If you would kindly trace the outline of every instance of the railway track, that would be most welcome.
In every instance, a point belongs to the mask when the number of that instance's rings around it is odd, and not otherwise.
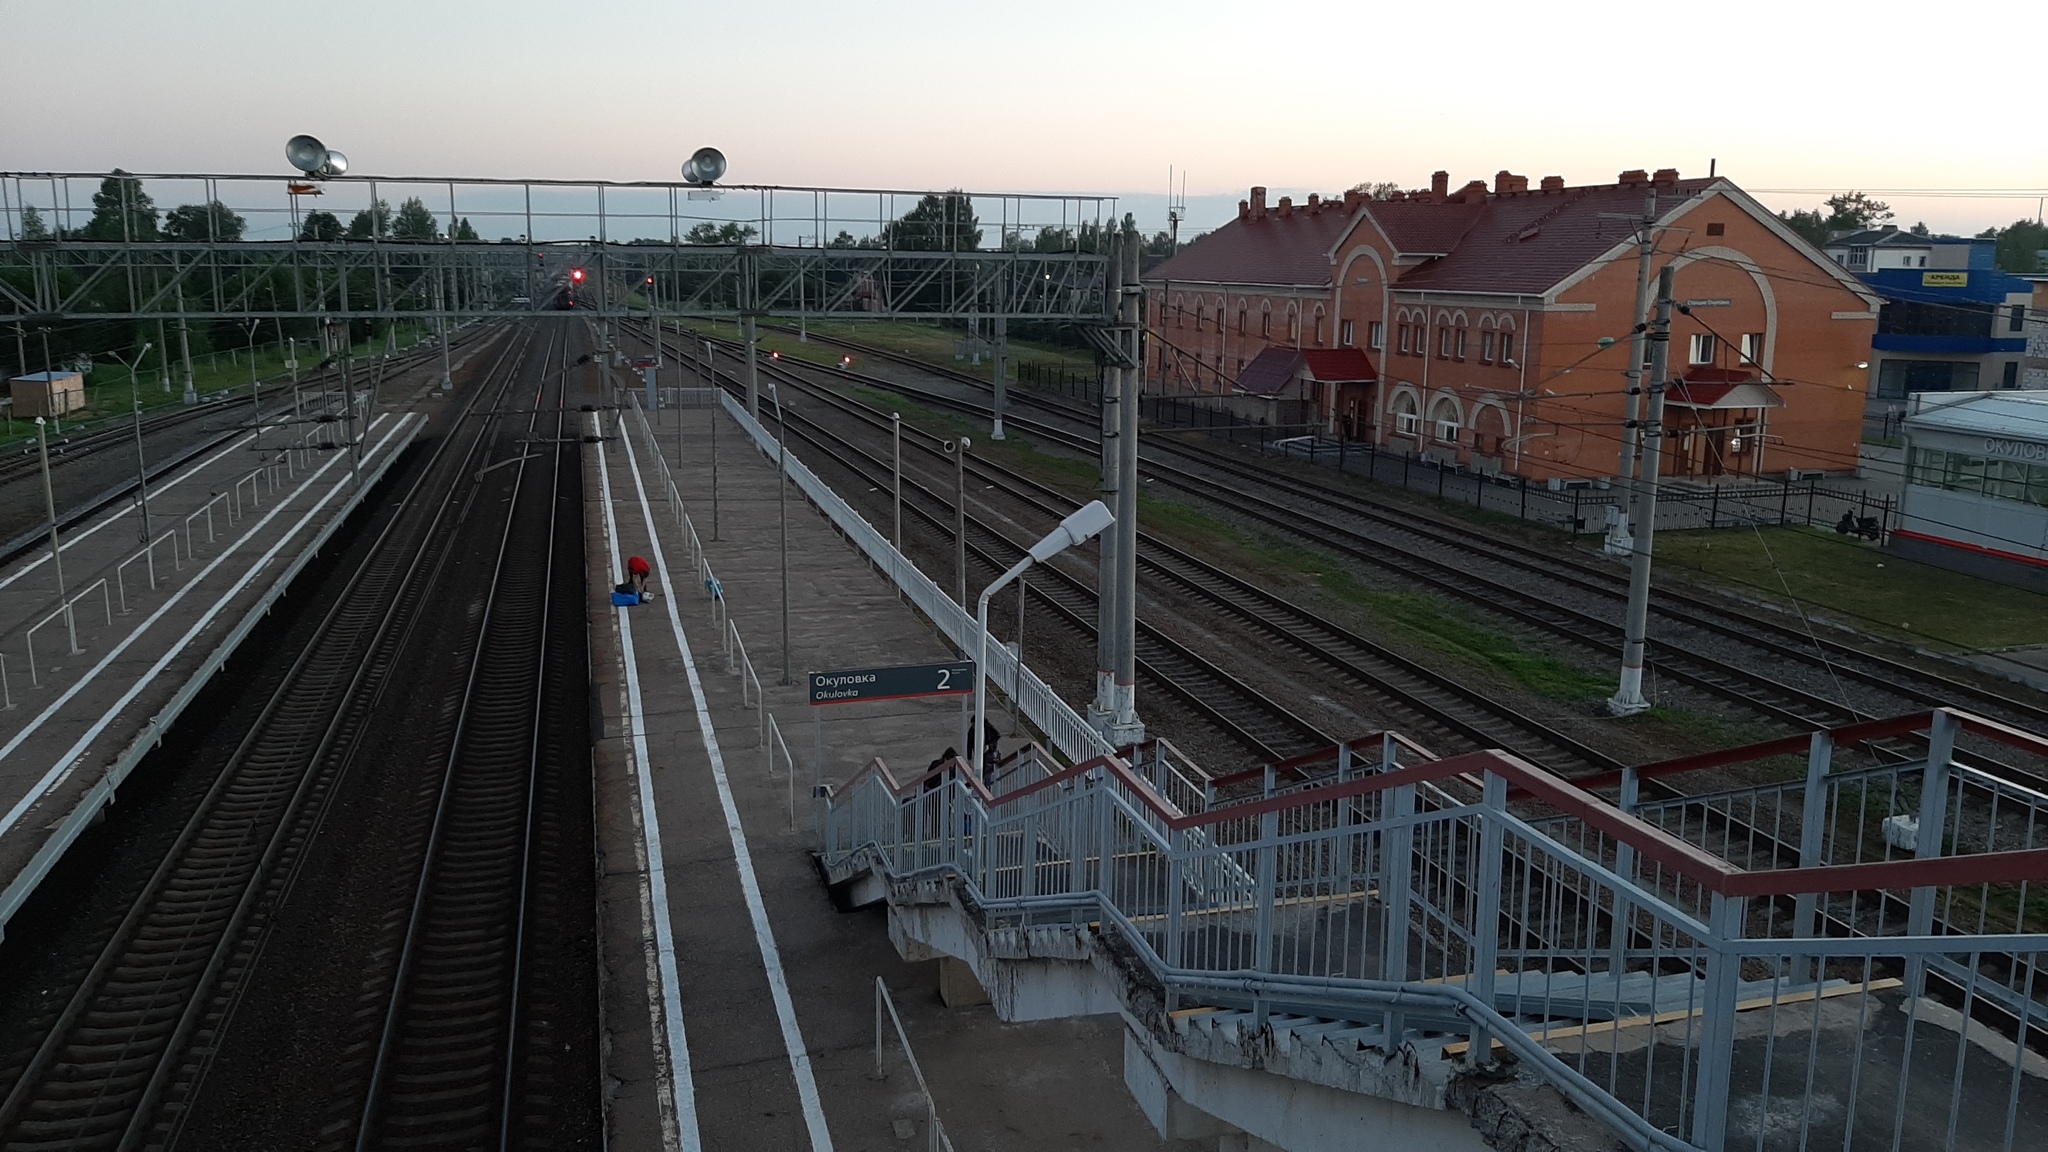
[[[1619,603],[1626,595],[1627,577],[1611,568],[1493,536],[1476,539],[1468,525],[1432,516],[1410,505],[1385,503],[1292,472],[1280,478],[1269,470],[1175,438],[1148,440],[1146,469],[1173,484],[1206,496],[1217,483],[1161,458],[1169,456],[1275,492],[1302,506],[1361,517],[1380,529],[1416,538],[1498,568],[1505,558],[1514,570]],[[1914,706],[1960,705],[1999,718],[2048,730],[2048,703],[1992,690],[1820,631],[1696,602],[1679,608],[1653,603],[1651,612],[1667,627],[1699,629],[1758,649],[1761,655],[1794,662],[1901,697]],[[877,346],[812,334],[813,341],[840,346],[979,389],[989,389],[986,381]],[[1087,428],[1097,421],[1092,410],[1025,391],[1012,390],[1012,406],[1025,403]],[[1006,414],[1006,421],[1071,447],[1092,452],[1095,447],[1087,435]],[[941,393],[922,391],[916,398],[979,415],[987,409]],[[862,376],[864,382],[900,391],[906,387],[894,381]],[[1668,639],[1657,646],[1668,652],[1673,646]],[[1832,705],[1838,714],[1854,710]]]
[[[1569,775],[1619,770],[1621,762],[1448,676],[1436,672],[1319,615],[1142,531],[1139,564],[1154,586],[1179,601],[1191,599],[1292,648],[1313,665],[1337,675],[1376,699],[1387,713],[1386,723],[1437,742],[1469,747],[1505,747]],[[770,361],[764,370],[801,388],[849,419],[825,424],[800,417],[807,438],[866,486],[887,487],[889,466],[877,454],[856,447],[835,429],[850,422],[886,438],[891,422],[879,411],[801,379],[781,362]],[[1048,519],[1057,520],[1073,509],[1073,500],[989,459],[969,457],[969,472]],[[1250,688],[1217,668],[1198,679],[1176,674],[1193,654],[1180,645],[1156,655],[1147,648],[1172,642],[1141,622],[1140,653],[1154,680],[1188,699],[1176,686],[1207,683],[1245,694]],[[1074,602],[1064,607],[1069,619],[1092,619],[1094,593],[1057,567],[1051,569]],[[913,431],[911,442],[937,460],[943,456],[940,438]],[[1286,758],[1284,747],[1268,741],[1256,746],[1267,760]],[[1023,544],[1004,539],[1004,555],[1022,555]],[[1030,587],[1051,599],[1042,573]],[[950,512],[950,500],[919,489]],[[950,525],[934,520],[934,528],[950,536]],[[1336,742],[1319,734],[1318,747]],[[1215,697],[1204,695],[1197,709]]]
[[[348,773],[355,749],[392,684],[409,637],[430,614],[431,598],[452,552],[453,533],[445,530],[464,516],[467,504],[431,496],[468,473],[490,440],[487,419],[442,439],[392,517],[177,838],[31,1052],[9,1062],[7,1095],[0,1102],[0,1149],[127,1149],[171,1146],[249,969],[262,950],[272,908],[290,888],[323,813]],[[498,392],[507,391],[528,349],[523,345],[500,352]]]
[[[1477,539],[1467,530],[1290,476],[1280,477],[1222,455],[1175,444],[1169,452],[1195,465],[1163,460],[1156,439],[1145,462],[1146,476],[1312,544],[1618,660],[1622,635],[1617,623],[1627,586],[1619,575],[1510,542]],[[1829,638],[1816,653],[1817,638],[1785,626],[1702,607],[1696,620],[1690,603],[1684,610],[1657,605],[1661,636],[1652,651],[1652,674],[1715,697],[1779,725],[1804,731],[1909,710],[1961,704],[2016,723],[2048,726],[2048,708],[1990,691]],[[1874,709],[1792,684],[1768,671],[1789,660],[1837,683],[1846,679],[1891,696],[1897,704]],[[1009,426],[1074,451],[1093,454],[1096,446],[1092,436],[1015,415],[1005,414]],[[2030,787],[2048,789],[2048,772],[2036,766],[2005,763],[1978,751],[1965,751],[1959,759]],[[1722,658],[1670,636],[1693,626],[1757,650],[1741,659]],[[863,376],[864,381],[948,409],[985,415],[987,408],[945,393]],[[1585,611],[1540,585],[1552,579],[1610,602],[1612,614]],[[829,340],[949,379],[986,387],[974,378],[864,345]],[[1077,409],[1048,403],[1067,419],[1082,419]],[[1233,484],[1201,473],[1208,466],[1222,470]],[[1364,530],[1338,517],[1361,517],[1370,529]],[[1846,662],[1854,657],[1877,663],[1872,669]],[[1488,576],[1505,565],[1512,578]],[[1269,489],[1273,495],[1258,495],[1244,485]]]
[[[564,429],[570,417],[558,394],[552,413],[530,412],[524,442],[553,445],[553,451],[521,452],[495,484],[512,509],[498,545],[450,753],[443,769],[431,826],[366,1088],[354,1147],[452,1148],[546,1146],[545,1091],[527,1091],[529,1075],[545,1090],[549,1043],[528,1043],[554,1012],[521,1013],[533,977],[527,963],[529,937],[552,928],[531,918],[530,898],[544,877],[534,875],[534,846],[551,814],[535,803],[542,778],[552,767],[576,762],[561,738],[585,703],[579,695],[548,692],[550,681],[582,660],[582,638],[571,624],[581,620],[580,459]]]

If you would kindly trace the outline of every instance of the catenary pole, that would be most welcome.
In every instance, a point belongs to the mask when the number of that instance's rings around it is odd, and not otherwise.
[[[782,653],[781,685],[791,684],[790,611],[787,498],[788,472],[786,461],[786,417],[778,386],[771,381],[777,421],[778,513],[779,517]]]
[[[1617,715],[1635,714],[1651,707],[1642,692],[1650,577],[1661,454],[1664,390],[1668,372],[1674,269],[1668,264],[1659,274],[1654,320],[1647,335],[1650,354],[1647,415],[1642,428],[1642,468],[1636,489],[1635,526],[1625,630],[1625,644],[1618,692],[1608,702],[1610,711]]]
[[[63,606],[71,654],[79,653],[74,616],[68,600],[62,567],[60,534],[54,502],[47,445],[47,432],[45,418],[39,414],[35,419],[48,522],[48,528],[54,577],[60,602]]]
[[[963,436],[956,441],[953,448],[956,464],[955,516],[954,520],[955,548],[956,599],[965,608],[967,583],[965,532],[965,459],[971,447],[971,439]]]
[[[1117,600],[1122,583],[1119,577],[1122,532],[1106,530],[1099,538],[1096,690],[1087,714],[1092,726],[1107,736],[1116,717],[1116,690],[1118,619]],[[1123,507],[1119,495],[1123,473],[1121,465],[1123,377],[1113,367],[1104,377],[1100,409],[1100,500],[1115,512]],[[1112,256],[1105,269],[1105,296],[1112,325],[1120,318],[1123,265],[1113,237],[1110,248]]]
[[[1632,492],[1640,441],[1638,432],[1642,412],[1643,372],[1650,305],[1651,275],[1655,244],[1654,224],[1656,220],[1657,192],[1653,185],[1646,193],[1644,214],[1639,224],[1637,284],[1630,345],[1630,359],[1626,373],[1626,414],[1617,473],[1625,496]],[[1607,550],[1614,555],[1626,554],[1629,548],[1629,513],[1625,510],[1608,534]]]
[[[1140,336],[1142,320],[1142,286],[1139,276],[1139,245],[1136,231],[1126,228],[1117,257],[1121,270],[1117,339],[1123,355],[1119,370],[1122,381],[1119,502],[1114,509],[1119,546],[1116,693],[1116,724],[1112,742],[1120,746],[1144,740],[1144,726],[1135,709],[1135,650],[1137,514],[1139,447]]]

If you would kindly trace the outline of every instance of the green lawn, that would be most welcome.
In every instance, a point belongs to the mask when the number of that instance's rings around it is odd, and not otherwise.
[[[839,337],[900,352],[941,367],[992,380],[994,365],[986,358],[977,366],[970,359],[954,360],[956,342],[966,337],[963,330],[909,321],[889,320],[859,321],[809,321],[806,330],[821,337]],[[1095,369],[1091,352],[1012,337],[1010,341],[1013,377],[1018,362],[1033,361],[1092,375]],[[842,352],[831,346],[800,342],[795,332],[785,333],[758,328],[760,347],[819,363],[836,363]],[[692,327],[723,339],[740,339],[741,329],[736,322],[694,322]]]
[[[139,388],[132,391],[129,368],[107,358],[97,360],[85,383],[86,408],[61,418],[64,431],[78,434],[131,418],[131,397],[139,398],[145,413],[182,403],[184,378],[183,362],[174,354],[171,359],[171,390],[165,392],[154,349],[141,366]],[[247,348],[231,354],[227,350],[193,358],[195,390],[203,396],[219,393],[246,392],[251,379],[251,365]],[[257,346],[254,370],[266,389],[287,384],[285,358],[272,343]],[[10,417],[0,424],[0,451],[34,441],[34,422]],[[398,347],[406,349],[431,331],[429,327],[405,325],[398,330]],[[320,360],[317,351],[302,340],[298,350],[300,371],[309,371]],[[355,352],[359,359],[382,352],[386,344],[381,337],[358,345]]]
[[[1820,529],[1790,527],[1743,531],[1721,530],[1658,533],[1655,545],[1658,570],[1721,584],[1775,603],[1789,604],[1791,597],[1820,614],[1889,634],[1969,650],[2048,641],[2048,595],[1945,570],[1888,554],[1871,545]]]

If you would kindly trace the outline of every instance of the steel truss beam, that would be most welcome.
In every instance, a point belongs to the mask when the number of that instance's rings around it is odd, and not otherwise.
[[[0,241],[0,323],[82,320],[250,320],[282,317],[467,319],[504,313],[516,296],[542,302],[565,286],[565,265],[582,266],[588,278],[576,288],[577,309],[601,317],[721,318],[751,314],[764,317],[954,319],[983,317],[1096,324],[1106,321],[1105,258],[1098,254],[991,251],[898,251],[862,248],[600,244],[577,248],[468,241],[412,243],[388,241],[186,243],[180,242]]]

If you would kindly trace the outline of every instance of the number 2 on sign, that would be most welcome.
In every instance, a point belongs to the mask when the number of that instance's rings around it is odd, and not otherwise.
[[[938,690],[947,690],[950,686],[950,681],[951,669],[942,667],[939,671],[939,678]]]

